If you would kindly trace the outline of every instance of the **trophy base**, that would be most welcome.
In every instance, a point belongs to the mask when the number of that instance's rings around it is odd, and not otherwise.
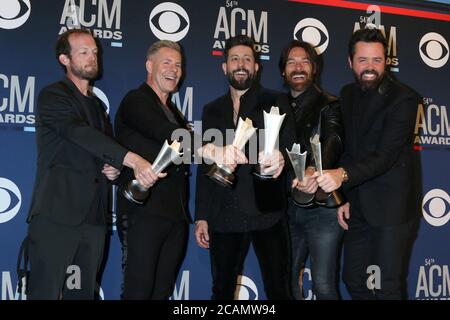
[[[141,187],[137,181],[138,180],[131,180],[121,191],[122,195],[129,201],[136,204],[140,205],[144,204],[149,195],[149,190]]]
[[[328,193],[324,192],[321,188],[319,188],[316,193],[314,198],[314,202],[318,205],[323,206],[329,208],[336,208],[346,203],[346,199],[341,189],[336,190],[330,193]]]
[[[291,188],[291,196],[293,201],[295,205],[303,208],[307,208],[311,207],[315,205],[314,199],[315,195],[302,192],[295,188]]]
[[[214,164],[208,172],[207,175],[208,177],[222,186],[227,187],[232,187],[235,179],[234,175],[227,167]]]
[[[252,171],[252,174],[256,177],[261,180],[272,180],[273,178],[274,172],[264,173],[261,170],[261,169],[259,165],[255,165]]]

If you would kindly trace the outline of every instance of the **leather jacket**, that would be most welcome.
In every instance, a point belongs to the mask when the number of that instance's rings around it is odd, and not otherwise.
[[[294,108],[299,111],[295,111],[292,105],[293,99],[289,93],[280,98],[280,103],[288,103],[290,107],[289,110],[291,112],[290,121],[295,121],[295,125],[296,131],[296,142],[301,144],[301,152],[307,151],[306,167],[315,165],[310,142],[315,133],[319,133],[320,137],[322,154],[322,165],[323,169],[328,169],[335,168],[343,152],[343,136],[344,132],[339,101],[336,97],[329,95],[313,84],[304,93],[300,105]]]

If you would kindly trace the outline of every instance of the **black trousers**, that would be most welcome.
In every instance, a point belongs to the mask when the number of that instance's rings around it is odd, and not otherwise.
[[[123,215],[119,217],[119,234],[122,242],[123,260],[123,288],[122,299],[129,300],[166,300],[172,295],[177,276],[186,252],[188,235],[188,225],[186,221],[175,222],[159,217],[148,214],[139,214],[131,216]]]
[[[357,210],[357,208],[352,207],[348,230],[345,235],[344,246],[344,261],[343,280],[352,298],[357,300],[378,299],[388,300],[402,299],[406,298],[406,280],[409,255],[411,248],[414,220],[402,224],[389,226],[377,227],[370,226]]]
[[[233,300],[238,277],[242,271],[245,259],[249,249],[250,243],[253,245],[260,267],[266,295],[268,299],[275,300],[292,299],[290,287],[290,252],[288,227],[286,221],[283,219],[268,229],[247,232],[243,233],[227,233],[211,232],[210,237],[210,254],[213,283],[213,300]]]
[[[93,300],[96,288],[96,279],[103,257],[103,253],[106,234],[106,226],[83,224],[75,227],[56,224],[44,217],[38,215],[33,217],[30,223],[28,232],[30,272],[27,287],[27,300],[34,300],[81,299],[86,300]],[[70,265],[75,266],[67,270]]]

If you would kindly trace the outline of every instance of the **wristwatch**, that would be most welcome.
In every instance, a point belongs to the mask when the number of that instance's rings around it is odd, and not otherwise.
[[[348,179],[348,174],[346,170],[345,169],[341,167],[342,171],[342,182],[347,182],[349,178]]]

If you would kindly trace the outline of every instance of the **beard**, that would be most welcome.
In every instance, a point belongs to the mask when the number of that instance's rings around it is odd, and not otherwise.
[[[238,69],[231,72],[227,72],[227,76],[229,83],[234,89],[239,90],[244,90],[248,89],[252,85],[254,78],[254,74],[250,74],[250,73],[247,69],[241,68],[242,69]],[[238,80],[234,77],[237,72],[245,72],[247,75],[246,79]]]
[[[90,70],[86,69],[86,67],[78,67],[72,64],[71,65],[71,70],[74,75],[79,78],[85,80],[89,80],[89,81],[93,80],[97,77],[98,73],[98,68],[97,64],[93,65],[89,65],[91,66]]]
[[[313,80],[311,74],[309,74],[304,71],[294,71],[287,75],[286,74],[285,80],[287,85],[293,90],[299,92],[301,92],[305,90],[312,84]],[[305,80],[301,83],[297,83],[293,80],[293,76],[301,75],[305,76]]]
[[[359,74],[354,73],[356,79],[360,86],[363,91],[369,90],[376,89],[381,81],[384,75],[384,71],[381,75],[375,70],[373,69],[369,69],[362,72],[358,75]],[[371,80],[364,80],[363,77],[365,74],[375,75],[375,78]]]

